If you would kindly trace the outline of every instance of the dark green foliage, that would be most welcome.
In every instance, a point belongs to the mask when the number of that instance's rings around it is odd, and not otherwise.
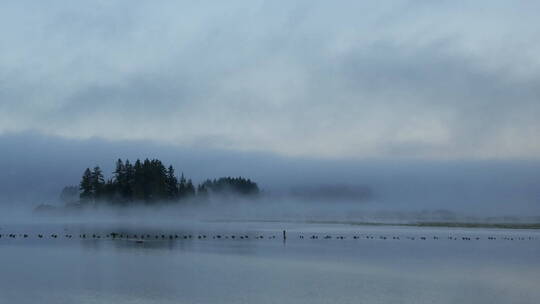
[[[88,168],[84,171],[80,185],[80,191],[81,189],[80,197],[81,201],[85,201],[90,200],[94,198],[94,193],[92,189],[92,174],[89,168]]]
[[[133,199],[139,201],[145,200],[144,199],[144,183],[142,164],[138,158],[134,166],[133,188]]]
[[[216,195],[229,194],[252,195],[260,193],[257,184],[248,179],[227,177],[216,180],[209,180],[195,187],[191,179],[185,179],[183,172],[179,180],[176,176],[174,168],[170,165],[167,169],[160,160],[155,159],[151,160],[147,159],[143,161],[137,160],[133,166],[128,160],[118,159],[112,178],[106,181],[99,166],[91,170],[87,168],[84,172],[81,180],[79,189],[70,189],[71,192],[75,191],[79,194],[81,202],[88,202],[107,201],[113,204],[123,205],[136,201],[151,204],[158,202],[175,202],[183,200],[196,198],[200,200],[206,200],[210,194]]]
[[[249,179],[247,179],[240,177],[235,178],[229,177],[223,177],[217,180],[208,180],[203,183],[203,186],[207,189],[211,190],[212,193],[218,193],[223,194],[228,193],[248,195],[254,195],[259,194],[259,189],[257,184]]]
[[[195,196],[195,188],[193,184],[191,179],[189,179],[186,184],[185,193],[186,197],[191,197]]]
[[[80,184],[80,198],[82,202],[86,202],[98,200],[103,199],[106,194],[105,190],[106,186],[102,172],[99,166],[97,166],[91,171],[88,167],[84,172]]]
[[[186,197],[187,189],[187,183],[185,178],[182,172],[178,185],[178,197],[181,198],[182,198]]]
[[[91,184],[95,199],[101,199],[104,195],[105,184],[104,177],[101,170],[99,166],[95,166],[91,174]]]
[[[178,185],[178,180],[175,175],[174,173],[174,169],[171,164],[168,169],[167,172],[167,181],[166,179],[167,187],[167,197],[169,200],[173,200],[178,198],[178,192],[179,194]]]
[[[133,199],[133,189],[135,173],[135,170],[133,166],[129,161],[130,160],[126,160],[124,167],[125,181],[125,187],[121,192],[122,197],[129,201]]]

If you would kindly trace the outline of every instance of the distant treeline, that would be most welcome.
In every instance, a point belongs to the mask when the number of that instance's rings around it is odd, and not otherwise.
[[[242,177],[224,177],[212,180],[208,179],[195,187],[191,179],[186,179],[182,173],[178,178],[172,165],[166,168],[160,160],[155,159],[142,161],[137,159],[133,165],[129,160],[118,159],[112,178],[106,180],[100,167],[88,168],[84,171],[78,189],[74,187],[66,187],[63,191],[61,197],[67,202],[77,192],[81,203],[104,201],[116,204],[124,204],[132,202],[176,202],[192,198],[205,199],[211,194],[224,194],[255,195],[259,193],[258,185],[250,180]]]

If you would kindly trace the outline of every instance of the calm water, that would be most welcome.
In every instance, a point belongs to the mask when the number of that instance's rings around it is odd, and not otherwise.
[[[378,227],[277,223],[197,223],[182,225],[143,225],[133,223],[118,225],[111,224],[89,225],[74,224],[10,225],[0,227],[0,303],[536,303],[540,303],[540,232],[523,230]],[[151,234],[151,239],[138,244],[134,239],[122,240],[105,238],[110,231],[131,234]],[[101,239],[79,239],[80,233],[99,234]],[[287,243],[281,239],[281,229],[288,229]],[[178,239],[168,240],[168,234],[178,235]],[[17,239],[9,238],[8,233],[17,233]],[[46,233],[43,239],[36,238],[38,233]],[[56,240],[49,236],[53,233],[60,235]],[[65,234],[74,235],[71,239],[65,238]],[[332,239],[323,239],[328,234]],[[189,234],[193,238],[184,240]],[[21,237],[28,232],[28,238]]]

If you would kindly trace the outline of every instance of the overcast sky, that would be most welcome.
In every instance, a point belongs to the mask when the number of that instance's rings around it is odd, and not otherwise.
[[[0,135],[28,131],[71,139],[152,140],[169,145],[202,149],[220,149],[269,153],[284,156],[342,159],[385,157],[432,159],[538,159],[540,151],[540,24],[538,16],[540,2],[534,1],[250,1],[5,1],[0,2]]]

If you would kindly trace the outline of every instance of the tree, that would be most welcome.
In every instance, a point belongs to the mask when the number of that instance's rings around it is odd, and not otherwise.
[[[168,197],[168,187],[167,170],[160,160],[154,159],[150,163],[150,178],[149,182],[151,186],[150,190],[151,196],[151,201],[157,201],[166,200]]]
[[[147,159],[141,162],[138,158],[133,166],[128,160],[117,159],[113,176],[106,181],[99,165],[92,169],[86,168],[83,174],[79,187],[67,187],[63,190],[62,197],[64,201],[71,200],[67,197],[79,194],[82,202],[101,200],[113,203],[126,203],[137,201],[153,204],[159,202],[187,199],[197,196],[205,199],[210,193],[217,194],[254,195],[259,193],[258,185],[250,180],[242,177],[224,177],[212,180],[207,180],[195,188],[191,179],[187,179],[182,172],[180,179],[176,177],[173,166],[165,167],[159,159]]]
[[[223,177],[216,180],[214,179],[213,181],[209,180],[205,181],[203,184],[206,188],[217,194],[231,194],[252,195],[256,195],[260,192],[257,184],[248,179],[241,177],[234,178],[230,177]]]
[[[128,201],[131,201],[133,198],[133,194],[134,180],[135,172],[133,167],[129,161],[130,160],[126,159],[124,167],[125,169],[125,186],[121,191],[122,196]]]
[[[91,185],[94,199],[100,199],[103,193],[105,183],[103,174],[99,166],[95,166],[91,174]]]
[[[195,196],[195,189],[191,179],[188,179],[187,183],[186,184],[186,196],[187,198],[191,198],[191,197]]]
[[[178,198],[178,181],[174,173],[174,169],[171,164],[168,169],[167,172],[167,191],[168,197],[170,200],[174,200]]]
[[[185,178],[183,172],[182,172],[179,183],[178,184],[178,195],[179,199],[181,199],[185,197],[187,193],[187,183]]]
[[[126,183],[126,169],[124,164],[122,160],[120,159],[118,159],[116,164],[116,168],[114,172],[114,178],[116,179],[113,181],[121,187],[125,185]]]
[[[82,179],[80,183],[80,191],[81,189],[80,197],[81,201],[85,202],[90,200],[93,199],[92,177],[92,173],[89,168],[86,168],[86,169],[83,174]]]
[[[138,159],[137,159],[134,166],[133,188],[133,195],[135,200],[142,201],[145,199],[144,194],[144,171],[143,166],[140,160]]]
[[[118,186],[113,179],[109,179],[103,184],[99,198],[110,203],[117,203],[123,201],[123,200],[119,191],[118,190]]]

